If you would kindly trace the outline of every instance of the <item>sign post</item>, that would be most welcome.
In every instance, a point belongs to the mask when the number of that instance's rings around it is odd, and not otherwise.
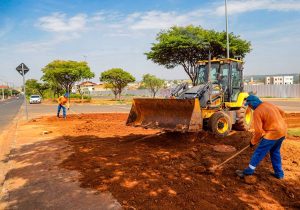
[[[22,63],[15,69],[22,75],[23,79],[23,85],[24,95],[24,99],[26,114],[26,120],[28,120],[28,111],[27,107],[26,94],[25,77],[25,75],[29,70],[29,68],[23,63]]]

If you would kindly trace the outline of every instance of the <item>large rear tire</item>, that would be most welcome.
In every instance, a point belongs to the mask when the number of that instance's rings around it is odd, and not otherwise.
[[[249,107],[242,107],[238,110],[236,112],[237,121],[236,122],[233,126],[233,129],[239,131],[248,131],[251,127],[251,125],[253,117],[253,113],[252,109],[248,106]]]
[[[211,130],[215,136],[223,138],[227,136],[230,132],[232,128],[232,124],[230,118],[225,112],[220,111],[215,113],[214,113],[209,120],[209,126]]]

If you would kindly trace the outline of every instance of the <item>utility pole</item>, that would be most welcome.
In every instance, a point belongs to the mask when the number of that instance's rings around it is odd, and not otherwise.
[[[12,96],[13,95],[13,91],[12,84],[14,83],[8,82],[7,83],[8,91],[10,91],[10,95]]]
[[[2,100],[4,100],[4,86],[2,86]]]
[[[67,88],[68,96],[68,101],[70,107],[70,85],[68,85],[68,90]]]
[[[11,83],[12,86],[10,87],[11,91],[11,96],[13,96],[13,84]]]
[[[227,44],[226,42],[227,50],[227,59],[231,58],[228,56],[230,56],[229,53],[229,42],[228,27],[228,20],[227,5],[227,0],[225,0],[225,11],[226,25],[226,40]]]

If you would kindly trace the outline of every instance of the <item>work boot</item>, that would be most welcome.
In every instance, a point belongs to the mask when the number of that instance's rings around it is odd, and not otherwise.
[[[272,176],[276,178],[281,180],[284,179],[284,175],[280,175],[275,173],[272,173]]]
[[[235,172],[237,176],[240,176],[238,177],[242,178],[246,175],[243,173],[243,170],[236,170],[236,172]]]
[[[252,169],[249,167],[247,167],[247,168],[243,170],[243,174],[246,175],[253,175],[254,173],[254,169]]]
[[[57,118],[59,118],[59,114],[57,114]]]

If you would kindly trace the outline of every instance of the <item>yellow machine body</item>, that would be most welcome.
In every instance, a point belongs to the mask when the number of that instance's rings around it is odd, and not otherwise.
[[[158,129],[169,131],[190,132],[197,132],[203,130],[207,124],[209,128],[222,137],[228,135],[229,131],[234,127],[238,130],[249,130],[252,119],[252,112],[250,108],[244,107],[244,103],[249,94],[242,91],[242,61],[234,59],[214,59],[210,61],[212,65],[219,66],[217,74],[221,74],[224,69],[224,65],[228,67],[227,71],[229,76],[227,84],[229,88],[222,90],[223,86],[210,79],[217,73],[210,74],[210,65],[208,61],[199,61],[198,63],[206,75],[204,73],[207,83],[198,85],[188,89],[180,95],[174,97],[161,99],[139,98],[133,99],[133,103],[126,125]],[[214,72],[217,72],[215,67]],[[229,77],[235,77],[234,79]]]

